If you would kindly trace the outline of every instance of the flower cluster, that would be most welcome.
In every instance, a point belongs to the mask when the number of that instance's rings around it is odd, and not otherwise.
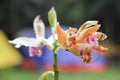
[[[55,12],[53,7],[49,13],[49,20],[51,24],[51,28],[53,29],[52,34],[53,32],[52,36],[47,39],[43,36],[45,36],[45,26],[43,22],[40,18],[40,16],[37,16],[34,20],[33,25],[36,36],[36,38],[32,38],[22,37],[17,38],[9,42],[15,45],[15,47],[19,48],[21,46],[28,46],[29,48],[29,55],[31,56],[38,55],[36,56],[41,56],[41,48],[45,45],[46,45],[51,49],[53,49],[53,43],[57,40],[61,48],[62,48],[78,56],[82,56],[82,62],[87,63],[91,63],[92,61],[92,50],[95,50],[101,53],[105,53],[107,50],[108,49],[103,47],[99,45],[98,46],[98,42],[103,40],[107,38],[107,37],[104,33],[100,32],[98,32],[98,28],[99,29],[101,25],[98,24],[98,21],[88,21],[81,25],[79,29],[77,31],[77,28],[71,28],[71,26],[68,30],[64,31],[61,27],[59,23],[57,23],[56,13]],[[55,30],[56,28],[56,32],[55,34]]]
[[[49,74],[52,74],[54,76],[54,80],[59,80],[58,60],[57,56],[57,52],[60,48],[58,47],[60,47],[76,55],[77,56],[81,56],[82,58],[82,62],[87,63],[91,63],[92,61],[92,51],[95,50],[101,53],[105,53],[107,50],[107,48],[105,48],[99,45],[99,41],[101,41],[107,38],[107,36],[103,33],[98,31],[101,25],[98,24],[98,21],[88,21],[81,25],[79,29],[77,31],[77,28],[71,28],[71,26],[68,30],[64,31],[61,27],[59,23],[57,23],[57,15],[55,10],[53,6],[50,11],[48,13],[48,19],[51,27],[52,35],[48,38],[46,40],[45,35],[45,26],[43,22],[40,18],[40,16],[38,16],[34,19],[33,24],[34,29],[36,36],[36,38],[19,37],[13,40],[9,41],[10,43],[15,45],[16,48],[23,46],[29,47],[29,55],[31,56],[38,55],[36,56],[41,56],[42,54],[41,48],[45,45],[53,51],[54,63],[53,68],[54,66],[54,71],[48,71],[41,75],[42,76],[38,79],[41,80],[45,80],[47,79]]]

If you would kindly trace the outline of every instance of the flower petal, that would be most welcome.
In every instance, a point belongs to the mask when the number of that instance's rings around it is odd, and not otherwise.
[[[98,21],[94,20],[92,21],[88,21],[84,23],[87,23],[85,24],[90,23],[90,25],[97,25],[98,23]]]
[[[101,41],[107,38],[107,35],[101,32],[96,32],[96,38]]]
[[[60,26],[58,22],[56,26],[56,31],[58,36],[58,40],[60,44],[61,47],[66,49],[68,47],[67,44],[67,34]]]
[[[40,57],[42,55],[41,48],[31,47],[29,47],[29,56],[31,56],[31,57],[36,55]]]
[[[45,37],[45,26],[43,22],[40,18],[40,15],[38,15],[34,20],[33,24],[35,33],[36,34],[36,38],[39,39],[41,37]]]
[[[93,25],[97,25],[98,21],[88,21],[86,22],[82,25],[80,27],[78,31],[78,33],[85,29],[89,26]]]
[[[70,33],[75,33],[77,30],[77,28],[72,28],[70,27],[67,31],[68,35]]]
[[[81,43],[83,41],[88,37],[98,30],[100,27],[100,25],[96,25],[87,29],[85,29],[79,33],[77,33],[76,40],[77,43]]]
[[[96,36],[96,32],[93,33],[93,34],[86,39],[86,43],[87,42],[93,45],[97,45],[98,47],[98,41]]]
[[[8,42],[11,43],[17,46],[14,47],[20,48],[18,47],[25,46],[27,47],[28,46],[36,47],[40,47],[40,45],[43,39],[41,37],[41,40],[39,40],[32,38],[21,37],[17,38],[11,41]]]
[[[92,61],[92,56],[90,55],[82,55],[82,62],[88,64],[90,64]],[[92,54],[91,52],[90,54]]]
[[[55,40],[54,39],[52,35],[48,38],[49,43],[52,44],[55,42],[53,41],[58,40],[58,37],[56,32],[54,38],[55,36]]]
[[[44,46],[45,44],[48,48],[53,49],[53,45],[51,41],[48,40],[50,39],[47,39],[43,38],[42,42]]]
[[[92,45],[91,45],[88,43],[82,43],[75,45],[69,48],[68,51],[69,51],[77,56],[82,56],[82,62],[87,63],[91,63],[92,61]]]
[[[84,24],[79,27],[81,28],[79,28],[77,33],[79,33],[83,30],[87,28],[85,27],[88,25],[90,25],[90,23],[84,23]]]
[[[105,53],[108,49],[109,48],[103,48],[105,47],[93,45],[93,49],[101,53]]]
[[[81,44],[77,44],[69,48],[67,48],[69,49],[67,50],[71,52],[77,56],[82,56],[83,54],[87,54],[88,52],[92,50],[92,46],[88,43],[79,43]]]

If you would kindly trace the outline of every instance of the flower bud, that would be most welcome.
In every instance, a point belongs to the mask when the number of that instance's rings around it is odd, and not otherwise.
[[[57,17],[56,12],[53,6],[48,13],[48,19],[51,27],[55,27],[57,21]]]

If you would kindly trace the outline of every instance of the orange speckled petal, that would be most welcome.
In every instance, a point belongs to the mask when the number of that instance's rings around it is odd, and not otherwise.
[[[107,38],[107,35],[101,32],[96,32],[96,38],[101,41]]]
[[[97,25],[98,21],[88,21],[86,22],[80,26],[80,29],[79,27],[78,33],[87,28],[88,26],[93,25]]]
[[[92,56],[87,55],[83,55],[82,58],[82,62],[88,64],[90,64],[92,61]]]
[[[82,32],[78,33],[77,34],[76,41],[77,43],[81,43],[83,41],[88,37],[98,30],[100,27],[100,25],[96,25],[87,29],[84,29]]]
[[[70,27],[67,31],[67,33],[75,33],[77,30],[77,28],[72,28]]]
[[[67,34],[60,26],[58,22],[56,25],[56,31],[58,36],[58,40],[61,47],[63,48],[67,48],[67,42],[66,44],[67,40]]]
[[[85,27],[91,23],[84,23],[83,26],[82,24],[78,30],[78,33],[87,28]]]
[[[105,47],[93,45],[93,49],[101,53],[105,53],[108,49],[109,48],[103,48]]]

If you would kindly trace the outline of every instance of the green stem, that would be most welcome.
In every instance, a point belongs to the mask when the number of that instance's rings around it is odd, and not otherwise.
[[[53,40],[55,40],[55,28],[53,27],[51,27],[52,32]]]
[[[58,47],[57,45],[57,41],[55,41],[54,44],[54,50],[53,48],[54,56],[54,67],[53,65],[54,69],[54,80],[59,80],[59,76],[58,65],[58,60],[57,51],[56,51]]]

